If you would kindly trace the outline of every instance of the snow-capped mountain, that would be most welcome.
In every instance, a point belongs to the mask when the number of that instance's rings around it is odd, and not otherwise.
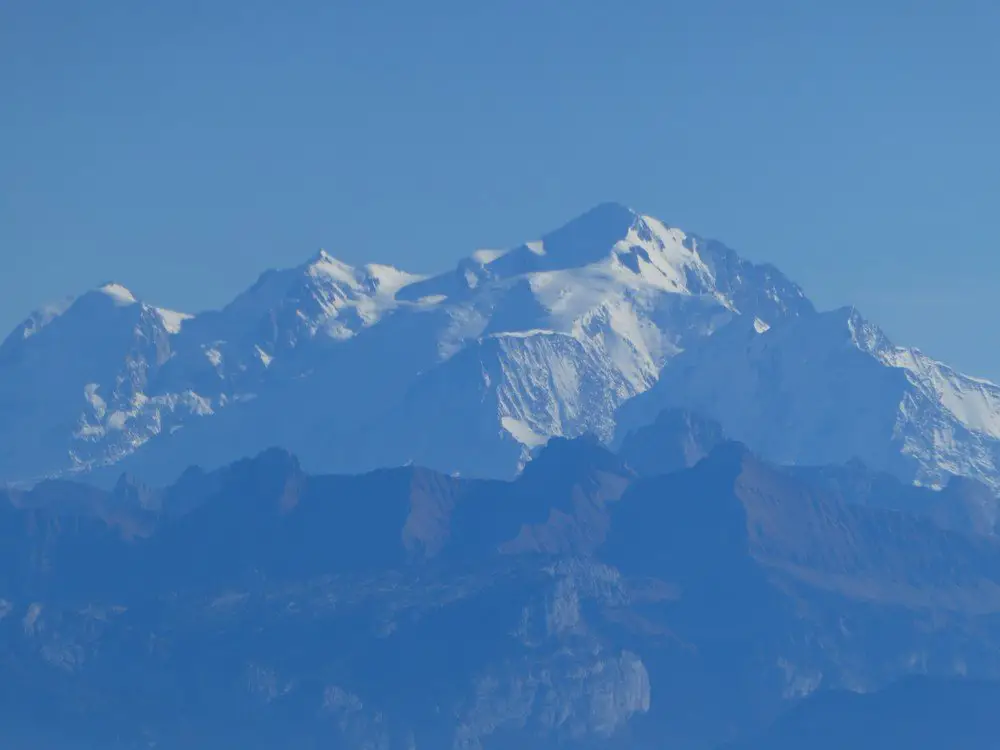
[[[295,268],[268,272],[223,309],[190,316],[147,306],[116,284],[33,315],[0,346],[0,482],[87,471],[117,476],[123,468],[154,483],[168,481],[189,465],[217,466],[277,444],[297,453],[308,470],[352,472],[411,462],[454,473],[485,476],[511,476],[550,437],[593,433],[605,440],[653,418],[659,406],[690,406],[718,419],[729,434],[776,460],[803,461],[858,456],[878,466],[926,482],[952,472],[993,480],[1000,437],[1000,399],[994,386],[962,377],[916,353],[892,347],[865,325],[831,323],[830,315],[817,315],[802,290],[771,266],[749,263],[731,250],[615,204],[603,204],[544,237],[507,250],[479,250],[442,275],[420,277],[380,264],[354,268],[322,252]],[[848,353],[840,370],[816,359],[837,346]],[[827,411],[815,403],[815,388],[833,391]],[[791,367],[791,374],[772,388],[768,373]],[[788,351],[776,363],[754,349]]]
[[[850,308],[782,320],[767,328],[740,320],[707,340],[701,341],[670,362],[653,388],[621,407],[616,419],[619,439],[637,427],[650,422],[661,408],[680,405],[719,420],[729,436],[747,443],[772,460],[786,464],[837,464],[858,458],[870,466],[922,484],[941,486],[953,475],[972,477],[1000,489],[1000,386],[963,375],[915,350],[894,345],[879,329]]]
[[[73,300],[32,315],[0,345],[0,466],[0,475],[7,479],[24,479],[85,467],[95,462],[112,462],[131,452],[149,436],[167,430],[188,416],[209,413],[212,406],[190,389],[154,392],[150,387],[172,355],[173,340],[181,333],[188,316],[142,304],[119,284],[108,284]]]

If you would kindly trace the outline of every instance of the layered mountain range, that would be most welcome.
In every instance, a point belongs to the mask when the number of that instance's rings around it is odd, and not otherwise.
[[[552,440],[514,481],[473,480],[409,466],[357,476],[309,475],[290,454],[276,449],[211,472],[192,468],[166,488],[153,488],[127,477],[109,490],[57,479],[0,494],[0,745],[12,748],[250,748],[438,749],[711,750],[717,748],[888,747],[994,747],[993,703],[1000,684],[1000,549],[978,484],[956,483],[941,491],[917,487],[859,465],[785,469],[763,461],[700,416],[672,410],[641,430],[616,456],[591,438]],[[922,711],[918,732],[906,711]],[[928,688],[906,687],[917,674]]]
[[[377,264],[354,268],[322,252],[294,269],[270,271],[223,309],[192,315],[147,305],[117,282],[32,314],[0,347],[0,746],[57,750],[173,748],[452,750],[750,750],[994,747],[992,708],[1000,686],[1000,389],[895,344],[854,309],[819,312],[780,271],[618,205],[608,203],[533,242],[504,251],[478,251],[447,273],[422,277]]]
[[[0,482],[25,483],[78,473],[110,485],[123,470],[163,484],[194,463],[211,469],[275,445],[293,451],[310,471],[353,472],[411,463],[462,476],[512,478],[549,438],[590,434],[616,445],[667,406],[704,413],[765,458],[785,464],[818,464],[858,459],[910,482],[942,487],[955,474],[1000,487],[1000,388],[960,374],[914,350],[897,347],[854,310],[817,313],[800,288],[771,266],[747,262],[730,249],[614,204],[607,203],[536,241],[504,251],[478,251],[444,274],[420,277],[381,265],[349,266],[322,252],[297,268],[269,272],[222,310],[190,315],[146,305],[117,283],[33,314],[0,345]]]

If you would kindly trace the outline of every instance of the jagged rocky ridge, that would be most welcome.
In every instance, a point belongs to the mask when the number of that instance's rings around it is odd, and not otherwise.
[[[674,413],[645,428],[643,443],[613,455],[592,439],[555,440],[512,482],[464,479],[410,466],[358,476],[308,476],[288,453],[276,449],[213,472],[191,469],[164,490],[125,477],[110,491],[59,481],[4,493],[0,503],[0,740],[7,746],[159,748],[472,748],[705,749],[755,734],[804,698],[829,689],[876,691],[910,674],[1000,680],[1000,543],[983,522],[981,489],[972,482],[951,487],[950,515],[939,515],[939,491],[913,487],[859,465],[784,469],[764,462],[695,415]],[[649,444],[661,446],[662,468],[650,456]]]

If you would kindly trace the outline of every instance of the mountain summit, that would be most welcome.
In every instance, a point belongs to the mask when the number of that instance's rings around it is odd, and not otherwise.
[[[426,278],[383,265],[351,266],[322,251],[298,267],[264,272],[254,285],[220,310],[190,316],[145,305],[119,285],[104,286],[100,302],[89,295],[33,315],[0,346],[0,481],[27,481],[74,472],[128,471],[151,482],[165,482],[191,463],[214,467],[278,444],[297,453],[309,471],[353,471],[413,463],[452,473],[502,477],[514,475],[547,439],[592,433],[606,442],[652,420],[661,407],[691,408],[717,420],[726,432],[771,459],[797,462],[844,455],[931,485],[959,473],[1000,485],[1000,395],[994,386],[961,376],[911,350],[895,348],[863,320],[816,312],[800,288],[771,265],[751,263],[720,243],[688,233],[618,204],[607,202],[534,241],[505,250],[477,251],[449,271]],[[898,430],[900,408],[911,416]]]

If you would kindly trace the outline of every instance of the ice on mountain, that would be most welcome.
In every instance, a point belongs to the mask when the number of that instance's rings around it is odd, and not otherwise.
[[[111,299],[119,306],[127,306],[137,304],[138,301],[131,291],[122,285],[117,283],[109,283],[100,287],[98,291]]]
[[[176,334],[180,333],[184,322],[193,318],[193,315],[182,313],[175,311],[162,308],[156,308],[156,312],[160,317],[167,332],[171,334]]]
[[[523,421],[510,416],[504,416],[500,419],[502,428],[512,435],[516,441],[530,448],[535,448],[545,444],[548,441],[546,436],[535,433],[528,424]]]

